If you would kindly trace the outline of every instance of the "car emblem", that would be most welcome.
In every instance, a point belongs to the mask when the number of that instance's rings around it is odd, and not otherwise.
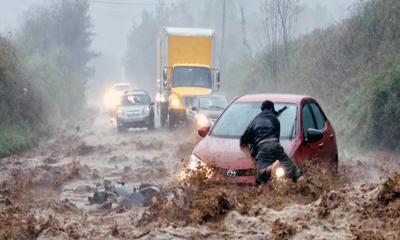
[[[226,173],[227,176],[230,177],[235,177],[236,175],[236,171],[234,170],[229,169]]]

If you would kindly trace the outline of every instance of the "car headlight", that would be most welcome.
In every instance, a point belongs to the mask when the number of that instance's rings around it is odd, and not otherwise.
[[[170,94],[169,100],[169,104],[171,108],[183,108],[183,106],[180,99],[178,95],[174,94],[172,94],[171,96]]]
[[[172,98],[170,103],[173,108],[177,108],[180,107],[180,103],[178,99],[174,98]]]
[[[104,100],[104,104],[107,108],[114,109],[115,109],[118,104],[119,106],[121,96],[114,90],[109,90],[105,96],[103,102]]]
[[[279,166],[276,170],[276,177],[279,178],[280,178],[285,176],[285,172],[284,168],[280,167]]]
[[[189,164],[188,165],[188,169],[194,171],[196,171],[199,166],[204,166],[205,164],[201,161],[199,157],[198,157],[194,154],[192,154],[190,158]]]
[[[204,127],[210,125],[210,121],[206,115],[202,114],[198,114],[197,116],[196,114],[196,119],[197,125],[199,128]]]

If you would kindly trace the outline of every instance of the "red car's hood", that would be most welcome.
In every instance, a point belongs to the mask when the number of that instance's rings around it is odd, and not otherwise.
[[[219,168],[230,169],[234,170],[245,169],[255,169],[255,162],[251,159],[250,155],[245,153],[240,150],[239,143],[239,139],[224,138],[220,138],[208,136],[200,142],[196,147],[193,152],[197,156],[205,163],[208,164],[213,165]],[[282,140],[281,144],[284,148],[286,153],[290,154],[294,145],[292,141],[286,140]]]

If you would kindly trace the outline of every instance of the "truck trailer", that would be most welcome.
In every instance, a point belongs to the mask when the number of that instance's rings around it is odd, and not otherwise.
[[[157,82],[158,88],[157,99],[160,110],[160,120],[161,126],[166,126],[167,122],[170,129],[187,120],[187,109],[191,107],[193,100],[196,96],[208,95],[219,89],[220,83],[219,71],[214,68],[215,50],[215,31],[211,29],[187,28],[171,28],[169,27],[162,30],[159,37],[158,46],[158,75]]]

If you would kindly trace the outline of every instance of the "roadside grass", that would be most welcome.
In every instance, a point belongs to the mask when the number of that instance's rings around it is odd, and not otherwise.
[[[26,126],[20,125],[4,124],[0,126],[0,158],[6,157],[11,155],[20,153],[36,145],[39,139],[38,132],[33,131],[29,130]]]

